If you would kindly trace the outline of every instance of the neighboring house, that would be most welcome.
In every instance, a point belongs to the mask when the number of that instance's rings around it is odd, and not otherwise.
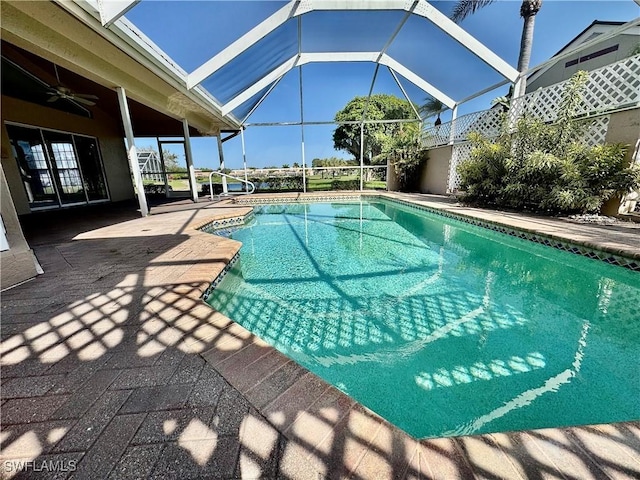
[[[622,33],[576,53],[570,57],[559,60],[533,72],[527,80],[527,93],[566,80],[578,71],[583,70],[591,71],[629,57],[640,44],[640,26],[627,29]],[[614,22],[596,20],[586,28],[553,56],[558,56],[600,36],[623,24],[623,22]]]
[[[218,104],[198,88],[186,89],[185,73],[173,64],[150,42],[131,27],[113,24],[108,30],[103,27],[98,12],[80,8],[76,2],[30,2],[2,0],[1,46],[2,60],[0,206],[2,224],[0,229],[1,289],[35,276],[36,268],[31,250],[24,237],[18,217],[44,211],[81,206],[86,208],[70,210],[69,215],[86,215],[91,205],[135,199],[130,168],[138,167],[135,157],[129,158],[123,139],[125,135],[124,118],[129,118],[135,137],[160,136],[183,137],[186,123],[190,136],[219,135],[221,131],[238,131],[239,123],[234,117],[222,115]],[[129,115],[121,109],[118,92],[125,92]]]

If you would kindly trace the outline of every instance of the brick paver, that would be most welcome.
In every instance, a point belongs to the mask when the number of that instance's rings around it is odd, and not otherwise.
[[[426,441],[414,440],[278,353],[198,300],[202,292],[238,249],[238,242],[198,232],[192,226],[213,217],[241,216],[250,209],[227,204],[182,204],[156,210],[149,218],[137,218],[129,211],[105,210],[101,216],[55,220],[40,226],[41,234],[30,233],[30,240],[46,273],[31,281],[2,293],[1,366],[2,381],[0,478],[108,478],[112,479],[259,478],[308,479],[329,478],[542,478],[546,477],[589,478],[632,478],[640,476],[640,425],[633,423],[509,433]],[[638,231],[616,232],[608,241],[619,246]],[[604,233],[584,227],[579,234],[591,241]],[[433,197],[411,197],[434,203]],[[558,228],[554,218],[548,228]]]

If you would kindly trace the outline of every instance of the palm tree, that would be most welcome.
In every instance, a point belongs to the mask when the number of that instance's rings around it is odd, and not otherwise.
[[[542,0],[523,0],[520,9],[520,15],[524,20],[517,70],[520,72],[526,71],[529,67],[533,38],[535,17],[542,5]],[[451,18],[454,22],[458,23],[469,15],[486,6],[494,2],[496,0],[459,0],[454,7]],[[526,76],[521,79],[519,91],[513,93],[517,97],[525,93],[526,83]]]
[[[433,97],[427,97],[426,102],[422,105],[418,109],[420,113],[424,115],[424,119],[430,117],[437,114],[437,118],[434,123],[435,127],[441,124],[440,113],[447,109],[447,108],[441,101]]]

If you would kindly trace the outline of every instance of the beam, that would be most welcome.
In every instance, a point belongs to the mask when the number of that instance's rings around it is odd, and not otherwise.
[[[233,59],[290,19],[296,16],[300,0],[295,0],[288,3],[258,25],[217,54],[187,76],[187,88],[192,89]]]
[[[245,116],[241,121],[241,128],[245,127],[244,126],[246,121],[253,113],[262,103],[279,83],[282,80],[283,76],[279,77],[269,88],[265,93],[251,109]]]
[[[298,56],[297,54],[284,62],[271,72],[243,91],[220,108],[223,115],[227,115],[253,96],[277,80],[295,67],[298,60]]]
[[[412,3],[411,1],[403,0],[311,0],[306,2],[311,4],[310,9],[315,11],[328,10],[408,10]]]
[[[302,53],[298,62],[298,65],[303,65],[308,63],[333,62],[376,62],[379,56],[378,52],[318,52],[314,53]]]
[[[376,61],[379,61],[383,54],[385,54],[388,49],[391,45],[405,24],[411,16],[414,10],[418,3],[418,0],[413,0],[412,6],[408,8],[406,14],[396,28],[396,30],[392,34],[388,40],[379,53],[379,55]]]
[[[425,0],[419,0],[418,4],[413,11],[415,14],[426,18],[458,42],[477,56],[503,76],[513,82],[517,79],[519,72],[501,58],[458,25],[430,4]]]
[[[381,64],[385,65],[400,74],[430,95],[440,101],[449,108],[453,108],[456,102],[448,96],[413,72],[398,62],[387,55],[385,53],[380,60]]]
[[[275,69],[242,92],[221,107],[221,113],[226,116],[246,101],[266,87],[282,78],[287,73],[294,68],[308,63],[323,62],[342,62],[375,61],[378,55],[376,52],[345,52],[343,53],[323,52],[321,53],[305,53],[293,56]]]
[[[422,118],[419,113],[414,104],[408,95],[406,91],[400,82],[397,76],[393,70],[391,68],[387,67],[394,80],[413,110],[417,118],[422,122]]]
[[[402,119],[380,120],[372,120],[340,121],[305,121],[303,125],[360,125],[361,123],[368,124],[383,124],[406,123],[412,123],[421,122],[420,118],[414,119]],[[303,124],[300,122],[257,122],[255,123],[248,123],[244,125],[247,127],[262,127],[285,126],[298,126]]]
[[[106,29],[110,26],[137,4],[141,0],[98,0],[98,4],[101,23]]]
[[[497,83],[458,101],[458,105],[459,105],[476,98],[505,85],[512,82],[506,79]]]

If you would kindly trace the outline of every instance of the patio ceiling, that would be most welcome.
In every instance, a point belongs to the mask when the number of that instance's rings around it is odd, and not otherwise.
[[[519,74],[515,68],[425,0],[293,0],[283,4],[278,8],[220,51],[214,52],[198,66],[184,71],[184,79],[188,89],[204,88],[211,95],[222,113],[244,123],[248,117],[289,71],[311,63],[340,62],[370,62],[387,67],[402,80],[410,82],[428,95],[439,100],[449,108],[453,108],[473,92],[453,94],[446,91],[446,82],[424,66],[430,61],[424,52],[432,53],[444,46],[456,48],[462,62],[473,61],[484,63],[492,73],[486,86],[515,82]],[[105,27],[138,36],[157,56],[175,62],[125,15],[129,13],[135,18],[136,9],[149,8],[150,2],[137,0],[115,1],[84,0],[77,3],[91,9]],[[415,44],[407,52],[408,34],[412,28],[420,28],[429,33],[422,38],[416,38]],[[197,23],[206,19],[193,18],[193,29],[200,28]],[[207,51],[207,45],[198,44],[191,47]]]

